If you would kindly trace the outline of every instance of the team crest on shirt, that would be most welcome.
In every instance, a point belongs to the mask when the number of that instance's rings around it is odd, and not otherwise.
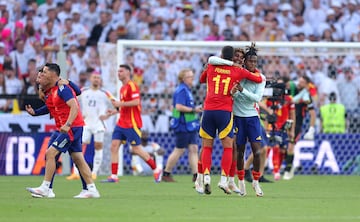
[[[60,85],[59,88],[60,92],[61,91],[64,89],[64,85]]]

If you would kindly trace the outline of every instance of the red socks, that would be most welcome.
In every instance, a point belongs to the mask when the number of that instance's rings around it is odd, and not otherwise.
[[[243,169],[244,170],[239,170],[237,171],[238,179],[240,180],[244,180],[245,174],[245,170]]]
[[[199,160],[198,163],[198,172],[199,174],[203,174],[204,173],[201,160]]]
[[[281,156],[280,152],[280,148],[277,146],[276,146],[272,148],[273,152],[273,158],[272,156],[273,164],[273,171],[274,173],[278,173],[280,170],[280,164],[281,166],[280,158],[281,160],[280,154]]]
[[[212,161],[212,147],[203,147],[202,155],[201,157],[202,165],[202,169],[204,174],[210,174],[211,167]]]
[[[117,175],[118,169],[118,163],[112,163],[111,166],[111,171],[113,175]]]
[[[230,148],[226,147],[228,148],[224,148],[222,157],[221,162],[222,173],[220,174],[223,176],[228,176],[230,171],[231,166],[233,161],[232,160],[232,150],[231,146]]]
[[[261,174],[259,173],[261,172],[253,171],[252,170],[253,179],[255,180],[259,180]]]
[[[233,160],[231,164],[231,167],[229,173],[229,177],[234,177],[236,172],[237,167],[236,169],[237,161]]]
[[[156,164],[153,158],[150,157],[146,162],[151,168],[153,170],[157,169],[156,168]]]

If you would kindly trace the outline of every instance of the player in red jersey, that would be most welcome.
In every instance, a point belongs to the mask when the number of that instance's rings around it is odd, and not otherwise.
[[[41,78],[39,80],[40,85],[45,93],[45,99],[46,105],[49,109],[36,110],[36,112],[29,106],[26,108],[28,112],[34,115],[40,115],[44,112],[50,112],[50,115],[55,118],[56,125],[59,131],[50,146],[46,152],[46,163],[44,180],[40,186],[35,188],[25,188],[31,193],[40,197],[48,197],[50,188],[50,185],[56,169],[56,157],[62,152],[68,151],[77,166],[87,185],[87,190],[84,190],[74,198],[98,198],[100,195],[91,177],[91,171],[84,158],[81,147],[82,131],[84,123],[79,107],[75,92],[66,85],[58,85],[58,81],[60,80],[60,67],[56,64],[52,63],[48,63],[44,66]]]
[[[113,100],[112,105],[117,108],[119,108],[120,116],[112,136],[111,153],[111,170],[112,174],[106,179],[101,182],[106,182],[115,183],[119,180],[117,175],[118,167],[118,154],[121,143],[129,142],[132,148],[132,153],[141,157],[151,168],[154,172],[154,176],[155,182],[160,182],[162,169],[157,169],[154,159],[145,151],[141,148],[141,133],[140,128],[142,127],[141,110],[141,103],[139,87],[131,80],[131,70],[130,65],[124,64],[119,66],[118,73],[118,78],[123,84],[120,90],[120,101]],[[113,115],[119,112],[116,110],[110,110],[109,114]]]
[[[271,130],[270,134],[272,139],[270,139],[270,146],[272,146],[273,154],[273,172],[275,181],[280,179],[280,169],[284,154],[286,150],[290,145],[291,150],[293,145],[294,147],[295,135],[296,118],[295,109],[295,105],[290,95],[283,95],[283,98],[271,101],[267,100],[266,104],[268,108],[270,108],[276,117],[276,122],[271,125]],[[278,84],[284,84],[284,90],[285,88],[285,84],[282,78],[277,81]]]
[[[207,92],[204,104],[204,110],[201,123],[200,134],[202,138],[202,146],[203,148],[201,158],[204,177],[205,194],[211,194],[210,182],[211,182],[210,174],[212,154],[212,147],[217,133],[224,149],[221,162],[221,166],[222,170],[220,183],[217,185],[227,193],[229,193],[229,189],[227,185],[227,179],[232,161],[233,133],[233,120],[232,113],[233,99],[230,93],[231,88],[243,79],[247,79],[259,83],[263,81],[260,75],[252,73],[243,68],[224,65],[216,66],[208,64],[200,77],[200,83],[207,83]],[[222,58],[232,61],[234,54],[234,48],[230,46],[225,46],[222,50]]]

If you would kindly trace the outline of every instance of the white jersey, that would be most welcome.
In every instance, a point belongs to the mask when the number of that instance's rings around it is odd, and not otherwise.
[[[102,115],[105,115],[107,110],[109,106],[109,101],[114,98],[112,94],[110,92],[103,89],[97,89],[95,90],[89,87],[82,88],[82,92],[79,98],[82,110],[82,113],[85,123],[86,126],[95,127],[95,126],[100,127],[104,127],[104,126],[103,122],[98,118]]]

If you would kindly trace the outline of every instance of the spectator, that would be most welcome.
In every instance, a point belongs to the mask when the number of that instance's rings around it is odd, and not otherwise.
[[[3,66],[5,61],[6,56],[5,53],[5,44],[2,42],[0,42],[0,72],[4,71],[3,70]]]
[[[209,14],[204,14],[198,25],[196,30],[195,31],[199,39],[204,39],[209,35],[210,35],[212,23],[211,19]]]
[[[56,7],[56,3],[52,0],[45,0],[45,3],[40,5],[37,9],[37,15],[43,18],[45,18],[47,14],[48,9],[50,8],[54,8]]]
[[[87,8],[84,12],[81,17],[82,22],[87,30],[92,30],[94,26],[98,23],[99,19],[99,13],[97,9],[98,9],[97,7],[98,5],[96,0],[91,0],[88,2],[88,6]]]
[[[300,33],[302,33],[306,36],[304,37],[308,37],[314,33],[313,30],[313,29],[309,23],[305,22],[303,16],[299,13],[297,14],[295,14],[295,16],[294,20],[291,25],[290,23],[288,30],[287,31],[287,35],[290,36],[296,35]]]
[[[345,133],[346,131],[346,117],[345,119],[346,113],[345,108],[342,104],[337,102],[337,97],[335,92],[331,92],[329,95],[329,99],[330,103],[322,106],[320,108],[320,112],[322,123],[322,132],[325,133]]]
[[[23,74],[27,73],[27,67],[29,59],[33,57],[34,56],[33,53],[24,50],[25,44],[24,40],[22,39],[16,39],[15,42],[15,50],[12,51],[9,55],[12,61],[12,67],[15,68],[15,73],[18,78],[21,79]]]
[[[7,94],[7,88],[6,79],[4,73],[0,71],[0,95],[2,96]],[[0,113],[7,112],[9,111],[9,107],[10,107],[11,100],[7,99],[0,98]]]
[[[23,83],[16,77],[15,71],[13,67],[11,62],[6,62],[3,67],[5,76],[6,76],[6,90],[7,94],[12,95],[19,95],[22,91],[23,87]]]
[[[338,83],[339,95],[343,105],[344,105],[347,112],[353,112],[357,109],[359,108],[360,96],[360,85],[355,82],[354,79],[355,76],[353,71],[351,67],[346,67],[343,72],[345,77],[342,81]]]
[[[203,40],[207,41],[222,41],[226,38],[219,32],[219,28],[218,24],[213,23],[211,27],[211,31],[209,35]],[[221,1],[223,0],[219,0]]]

